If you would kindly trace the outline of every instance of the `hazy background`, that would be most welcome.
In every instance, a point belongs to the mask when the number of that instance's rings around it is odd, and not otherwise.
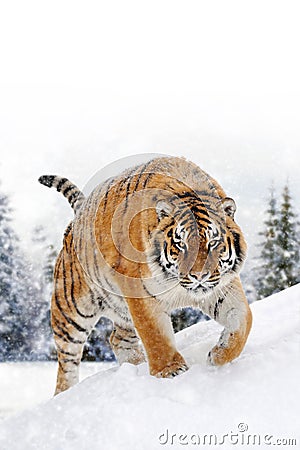
[[[234,1],[160,1],[146,2],[119,1],[101,2],[13,2],[1,6],[0,17],[0,171],[1,189],[11,194],[17,229],[25,246],[30,249],[31,232],[35,225],[44,224],[55,241],[60,243],[64,227],[72,217],[71,208],[59,194],[38,184],[36,179],[42,174],[61,174],[83,187],[98,169],[118,158],[138,153],[164,153],[185,156],[197,163],[219,181],[229,196],[234,197],[238,205],[237,221],[243,226],[252,253],[257,241],[257,232],[261,224],[271,181],[279,191],[288,178],[295,203],[299,211],[300,185],[299,181],[300,117],[299,17],[296,2]]]

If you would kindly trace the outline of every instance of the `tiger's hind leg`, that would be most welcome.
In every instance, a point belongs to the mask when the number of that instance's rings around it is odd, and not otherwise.
[[[58,368],[55,395],[65,390],[79,382],[79,367],[81,360],[84,345],[93,327],[97,322],[99,318],[98,314],[92,319],[76,315],[70,310],[61,308],[57,306],[58,298],[53,295],[52,310],[52,316],[51,320],[57,352],[58,362]],[[60,306],[64,305],[62,300]],[[85,302],[88,300],[85,297]]]
[[[252,314],[248,304],[239,278],[237,278],[232,284],[229,289],[225,289],[225,295],[220,297],[219,298],[213,307],[213,311],[210,311],[210,316],[212,317],[219,323],[225,327],[220,337],[219,341],[208,354],[208,362],[212,365],[222,365],[231,361],[239,356],[243,349],[247,340],[252,324]]]
[[[55,275],[54,292],[52,297],[51,316],[51,322],[57,351],[58,361],[58,369],[55,395],[67,389],[77,383],[79,378],[79,367],[82,355],[84,345],[90,332],[99,319],[101,312],[99,301],[94,295],[85,282],[83,274],[79,266],[75,265],[74,260],[67,252],[62,251],[57,260],[55,271]]]
[[[146,361],[141,342],[136,333],[134,328],[129,328],[119,325],[115,323],[114,328],[111,334],[110,339],[110,343],[117,359],[120,364],[127,362],[136,365]]]
[[[55,395],[66,390],[77,383],[79,380],[79,367],[82,355],[83,347],[86,340],[86,336],[82,337],[82,340],[78,338],[74,338],[70,332],[63,331],[63,334],[59,335],[56,328],[60,326],[56,323],[54,327],[56,350],[57,348],[58,364],[58,368]],[[62,324],[61,328],[64,328]]]

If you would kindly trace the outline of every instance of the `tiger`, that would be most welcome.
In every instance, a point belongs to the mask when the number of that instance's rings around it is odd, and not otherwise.
[[[147,361],[150,375],[160,378],[172,378],[188,370],[188,366],[182,354],[177,350],[171,319],[171,312],[175,309],[189,307],[197,308],[224,327],[219,340],[207,355],[207,364],[220,367],[238,357],[243,350],[252,325],[252,315],[240,279],[240,271],[246,258],[247,246],[243,234],[234,217],[236,209],[235,201],[226,195],[218,182],[194,163],[180,157],[159,156],[132,167],[98,184],[88,196],[84,195],[77,186],[66,178],[54,175],[42,175],[38,182],[48,187],[53,187],[65,196],[74,211],[74,218],[65,231],[62,248],[57,258],[54,271],[54,283],[51,304],[51,322],[58,358],[58,368],[55,395],[76,384],[79,379],[79,368],[85,343],[91,331],[101,317],[105,316],[113,321],[113,330],[110,337],[110,344],[119,363],[129,362],[136,365]]]

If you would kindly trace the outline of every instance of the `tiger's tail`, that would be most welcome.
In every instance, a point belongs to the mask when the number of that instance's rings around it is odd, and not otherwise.
[[[54,175],[44,175],[39,177],[38,181],[42,184],[50,188],[53,187],[59,192],[60,192],[65,196],[75,213],[76,214],[81,207],[85,199],[84,195],[76,185],[71,182],[66,178]]]

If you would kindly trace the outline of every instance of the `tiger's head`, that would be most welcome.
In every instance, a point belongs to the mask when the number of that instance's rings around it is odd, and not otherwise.
[[[193,193],[189,192],[172,199],[157,201],[156,208],[158,220],[158,225],[153,237],[153,247],[152,257],[162,270],[166,279],[177,279],[180,285],[191,294],[208,293],[222,282],[226,284],[233,276],[239,272],[245,259],[247,247],[242,232],[234,220],[234,215],[236,208],[234,200],[227,197],[211,202],[206,198],[201,198]]]

